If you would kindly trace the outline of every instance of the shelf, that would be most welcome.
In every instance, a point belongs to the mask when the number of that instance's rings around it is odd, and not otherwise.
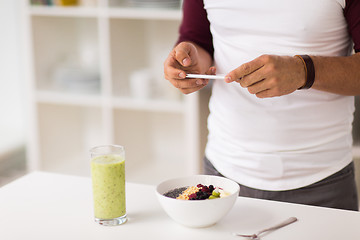
[[[139,85],[148,89],[153,94],[157,96],[162,95],[173,95],[164,98],[178,98],[179,91],[172,86],[168,81],[164,79],[163,72],[163,63],[171,50],[177,38],[178,23],[171,21],[148,20],[130,19],[111,19],[109,23],[111,58],[111,69],[113,96],[129,97],[132,93],[132,84],[134,81],[143,81],[144,83]]]
[[[174,20],[178,21],[182,19],[182,14],[180,9],[176,9],[154,8],[146,8],[124,7],[117,7],[115,8],[109,8],[108,12],[108,16],[112,18],[134,19],[141,19],[162,20]]]
[[[32,6],[28,9],[30,10],[30,15],[37,16],[45,16],[49,17],[53,16],[64,17],[96,17],[100,14],[98,8],[94,7],[70,7],[48,6]]]
[[[102,102],[101,96],[97,94],[76,93],[54,91],[48,90],[49,91],[43,90],[39,90],[36,94],[36,98],[37,102],[42,103],[47,103],[63,105],[89,106],[95,106],[100,107]]]
[[[184,96],[164,78],[163,63],[177,40],[179,26],[182,15],[180,8],[150,8],[129,6],[125,0],[98,0],[95,6],[62,7],[56,6],[31,6],[27,2],[24,21],[28,21],[27,43],[30,57],[29,66],[29,123],[31,127],[28,156],[30,169],[89,176],[89,149],[95,145],[114,144],[124,145],[126,152],[126,163],[127,179],[131,181],[155,184],[166,178],[199,173],[199,163],[203,150],[199,148],[201,127],[198,123],[202,110],[198,109],[198,94]]]
[[[124,97],[114,97],[113,100],[113,105],[116,109],[133,110],[147,111],[162,112],[176,113],[180,113],[180,114],[185,112],[185,107],[184,103],[180,101],[168,100],[145,99],[136,99]]]
[[[98,22],[96,18],[56,17],[36,16],[32,16],[32,38],[34,56],[33,63],[34,64],[36,88],[41,89],[63,88],[66,89],[72,88],[91,89],[91,87],[99,87],[100,81],[100,69],[98,31]],[[85,83],[85,79],[90,80]]]
[[[165,20],[174,20],[179,21],[183,17],[180,9],[153,8],[120,7],[103,8],[93,7],[70,7],[48,6],[30,6],[30,15],[35,16],[44,16],[49,17],[53,16],[62,17],[94,17],[105,16],[111,18],[134,19],[142,19]]]
[[[129,97],[112,97],[112,103],[113,107],[117,109],[144,111],[164,112],[177,113],[184,113],[185,109],[185,105],[182,101],[159,99],[136,99]],[[36,94],[36,99],[38,103],[52,104],[63,105],[69,105],[89,107],[102,107],[102,96],[95,94],[78,93],[72,92],[74,93],[56,91],[46,90],[39,90]]]

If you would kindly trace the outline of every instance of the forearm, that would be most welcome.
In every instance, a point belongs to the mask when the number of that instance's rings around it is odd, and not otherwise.
[[[325,57],[311,56],[314,63],[315,69],[315,81],[312,87],[314,89],[333,93],[343,95],[360,95],[360,53],[353,54],[355,55],[344,57]]]

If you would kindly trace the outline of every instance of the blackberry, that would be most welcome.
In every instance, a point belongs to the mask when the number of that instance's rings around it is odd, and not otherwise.
[[[197,199],[199,200],[203,200],[208,198],[209,196],[206,192],[200,191],[198,192],[197,193]]]

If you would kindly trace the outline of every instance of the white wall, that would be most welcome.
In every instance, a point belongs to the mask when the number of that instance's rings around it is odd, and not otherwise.
[[[20,4],[22,0],[0,0],[0,157],[2,152],[15,147],[24,142],[24,99],[24,91],[23,87],[24,83],[21,78],[21,68],[20,64],[21,60],[21,31],[20,26],[21,20]]]

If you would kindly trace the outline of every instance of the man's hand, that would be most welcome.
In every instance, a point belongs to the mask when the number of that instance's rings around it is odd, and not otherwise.
[[[248,89],[249,93],[254,94],[260,98],[266,98],[280,96],[292,93],[305,84],[305,71],[302,61],[297,57],[267,55],[263,55],[238,67],[226,75],[225,80],[228,83],[236,81],[243,87]]]
[[[194,44],[189,42],[182,42],[175,47],[170,53],[168,57],[164,63],[164,70],[165,78],[170,81],[170,83],[180,90],[182,93],[187,94],[197,91],[207,85],[209,80],[203,79],[189,79],[185,78],[187,73],[211,74],[215,74],[215,68],[213,67],[209,68],[208,64],[210,56],[202,49],[198,47]]]

